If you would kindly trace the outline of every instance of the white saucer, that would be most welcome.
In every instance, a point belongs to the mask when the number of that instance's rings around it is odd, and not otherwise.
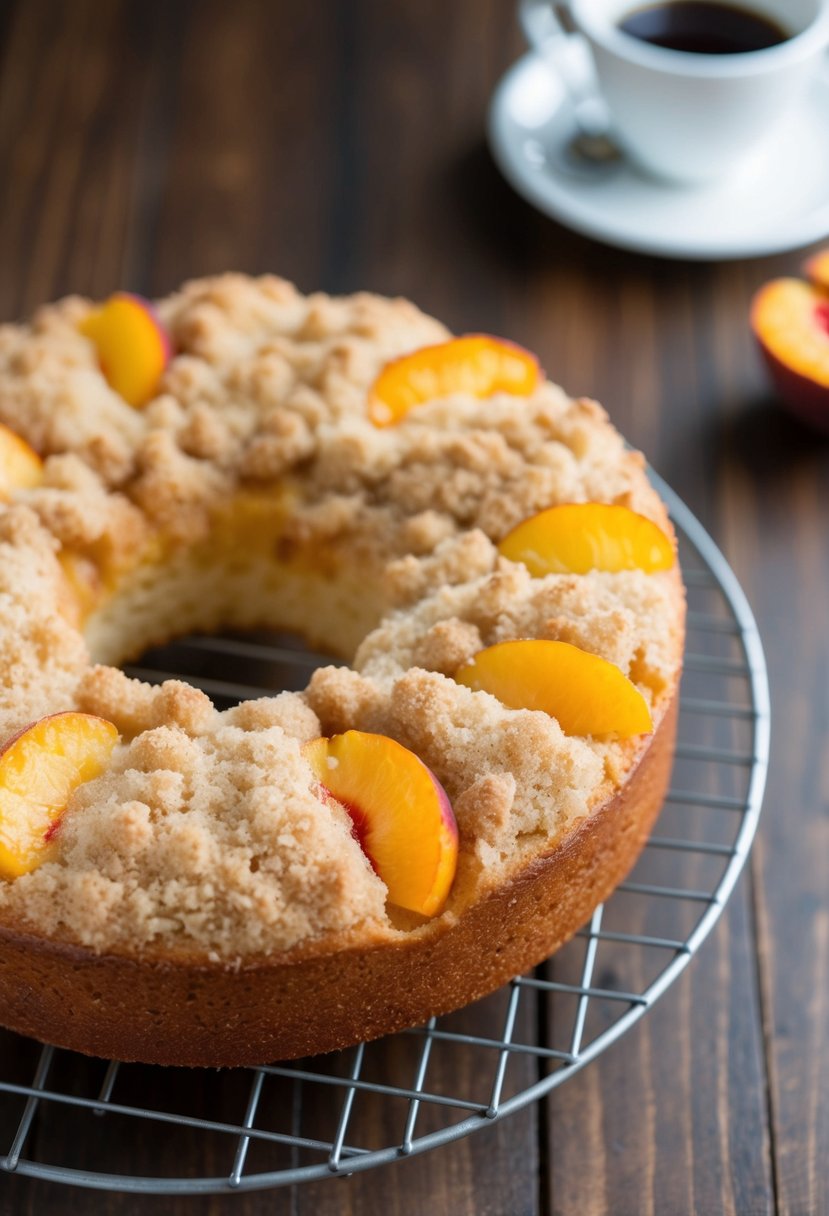
[[[566,151],[574,132],[570,108],[562,84],[547,61],[529,51],[506,73],[493,96],[489,117],[489,138],[496,162],[515,189],[538,209],[574,230],[611,245],[667,257],[716,260],[771,254],[809,244],[829,235],[829,60],[825,63],[802,104],[761,159],[723,183],[692,188],[657,182],[621,159],[604,166],[569,166]]]

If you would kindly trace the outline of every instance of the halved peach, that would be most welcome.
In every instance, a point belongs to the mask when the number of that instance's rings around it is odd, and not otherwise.
[[[428,917],[440,912],[449,892],[457,865],[458,831],[451,804],[439,781],[415,754],[387,736],[351,730],[340,735],[312,740],[302,750],[325,795],[333,798],[345,808],[352,820],[354,833],[377,874],[387,886],[390,903]]]
[[[820,288],[824,291],[829,292],[829,249],[824,249],[807,260],[803,267],[804,272],[809,281],[815,286]]]
[[[0,424],[0,501],[8,500],[16,489],[28,489],[40,484],[43,474],[43,468],[41,459],[25,440],[7,426]]]
[[[824,290],[798,279],[784,278],[769,282],[756,293],[751,308],[751,324],[775,386],[783,402],[801,418],[823,430],[829,431],[829,298]]]
[[[540,375],[538,361],[534,355],[513,343],[483,334],[469,334],[438,344],[424,347],[387,364],[374,382],[369,395],[369,417],[376,426],[383,427],[398,423],[417,405],[457,393],[483,398],[499,393],[528,397],[537,387]]]
[[[500,642],[479,652],[455,674],[455,680],[473,689],[487,691],[510,708],[540,710],[557,719],[566,735],[630,737],[650,732],[653,727],[650,711],[642,694],[615,664],[565,642],[541,639]]]
[[[131,405],[138,407],[144,405],[156,394],[159,380],[172,355],[172,343],[151,302],[135,294],[121,292],[113,295],[101,306],[92,310],[80,325],[80,332],[95,344],[101,369],[110,386]]]
[[[555,506],[521,522],[498,545],[499,552],[511,560],[523,563],[536,578],[551,573],[584,573],[590,570],[613,572],[637,569],[650,573],[671,568],[675,559],[673,544],[663,531],[649,519],[621,505],[593,503],[574,503]]]
[[[30,872],[48,857],[52,843],[72,794],[78,786],[100,775],[106,766],[119,736],[114,724],[95,716],[72,710],[45,717],[29,725],[5,742],[0,753],[0,876],[11,878]]]

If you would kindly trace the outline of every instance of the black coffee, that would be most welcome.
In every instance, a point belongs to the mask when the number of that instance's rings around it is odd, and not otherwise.
[[[714,0],[671,0],[635,9],[619,22],[618,28],[636,39],[656,46],[679,51],[706,54],[726,54],[743,53],[766,49],[787,41],[791,35],[769,18],[746,9]]]

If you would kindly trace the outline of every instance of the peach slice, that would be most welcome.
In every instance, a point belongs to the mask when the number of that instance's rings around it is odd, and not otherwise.
[[[13,431],[0,423],[0,501],[8,500],[15,489],[33,488],[42,481],[42,461],[29,444]]]
[[[641,693],[616,665],[568,643],[550,640],[536,639],[501,642],[480,651],[454,675],[455,680],[473,689],[487,691],[510,708],[540,710],[556,718],[566,735],[618,736],[626,738],[652,731],[653,727],[650,711]]]
[[[651,520],[623,506],[594,503],[576,503],[554,506],[522,522],[500,541],[498,548],[500,553],[511,560],[523,563],[535,577],[542,577],[549,573],[584,573],[590,570],[613,572],[638,569],[649,573],[669,569],[675,562],[674,548],[666,534]]]
[[[343,805],[352,819],[354,833],[377,874],[388,887],[388,899],[395,905],[429,917],[440,911],[447,897],[457,868],[458,832],[450,801],[437,779],[416,755],[389,737],[351,730],[340,735],[314,740],[304,746],[303,752],[326,795]]]
[[[417,405],[457,393],[466,393],[478,398],[485,398],[500,393],[528,397],[537,387],[540,375],[538,362],[534,355],[513,343],[483,334],[470,334],[438,344],[424,347],[387,364],[374,382],[369,395],[369,417],[376,426],[383,427],[398,423]]]
[[[829,293],[829,249],[824,249],[807,260],[803,267],[803,271],[810,282],[815,286]]]
[[[30,872],[48,857],[51,845],[73,791],[80,785],[98,776],[104,770],[119,736],[114,724],[96,716],[68,710],[31,723],[6,742],[0,754],[0,876],[11,878]]]
[[[101,369],[110,386],[132,406],[141,407],[156,394],[159,380],[171,357],[172,351],[171,341],[151,302],[132,293],[116,293],[101,306],[91,311],[80,325],[80,332],[95,344]]]
[[[805,421],[829,432],[829,298],[824,290],[798,279],[784,278],[769,282],[756,293],[751,306],[751,324],[775,386],[784,404]]]

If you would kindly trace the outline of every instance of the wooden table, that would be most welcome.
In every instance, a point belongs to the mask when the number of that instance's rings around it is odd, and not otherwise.
[[[351,1180],[228,1198],[144,1200],[1,1176],[0,1203],[3,1213],[369,1213],[581,1214],[829,1212],[829,760],[826,741],[829,671],[825,626],[829,589],[829,447],[779,411],[768,390],[746,326],[749,298],[762,279],[796,269],[797,257],[718,265],[689,265],[619,253],[585,241],[531,211],[501,181],[483,145],[484,108],[499,76],[521,51],[511,0],[290,0],[168,1],[13,0],[2,7],[0,95],[0,317],[10,320],[67,291],[102,296],[119,286],[161,295],[187,277],[227,269],[279,271],[306,289],[369,289],[412,297],[455,329],[503,332],[537,351],[554,380],[605,402],[619,428],[646,453],[721,543],[756,609],[771,668],[774,724],[771,774],[764,818],[753,857],[720,924],[680,981],[631,1033],[547,1100],[470,1139]]]

